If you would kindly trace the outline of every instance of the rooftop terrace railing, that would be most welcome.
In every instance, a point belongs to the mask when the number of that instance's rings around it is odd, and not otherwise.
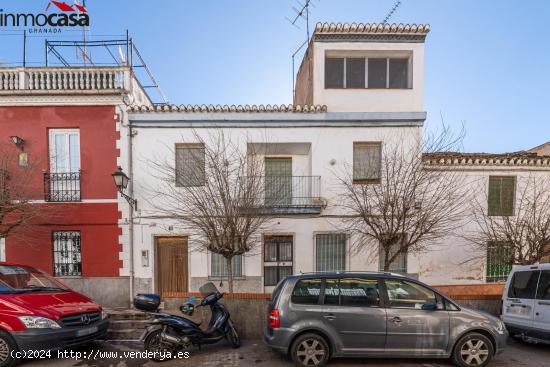
[[[73,67],[54,68],[50,67],[30,68],[0,68],[0,92],[19,91],[45,91],[86,90],[103,91],[122,90],[127,89],[127,83],[131,72],[129,68],[125,67],[99,67],[95,68]]]

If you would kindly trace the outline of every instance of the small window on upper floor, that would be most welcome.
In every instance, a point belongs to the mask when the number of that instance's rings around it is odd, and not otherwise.
[[[514,216],[514,204],[515,198],[516,180],[515,176],[490,176],[489,179],[488,206],[488,216]]]
[[[325,89],[361,89],[365,88],[374,89],[407,89],[412,87],[409,72],[410,65],[409,58],[376,58],[354,57],[327,57],[325,60]]]
[[[357,184],[372,183],[379,183],[381,176],[381,142],[353,142],[353,182]]]
[[[325,88],[344,88],[344,58],[327,58],[325,61]]]
[[[175,182],[177,187],[193,187],[204,186],[206,178],[205,167],[205,149],[203,144],[193,144],[177,143],[175,151]]]

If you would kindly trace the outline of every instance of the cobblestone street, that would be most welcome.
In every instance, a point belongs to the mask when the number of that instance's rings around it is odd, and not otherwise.
[[[28,367],[39,366],[126,367],[145,367],[156,366],[161,367],[184,366],[227,366],[290,367],[294,365],[283,356],[270,350],[259,341],[245,341],[240,349],[235,350],[224,344],[216,345],[204,348],[200,351],[193,349],[190,353],[190,358],[157,363],[145,359],[133,358],[124,361],[122,356],[123,352],[141,351],[141,344],[132,342],[116,343],[108,342],[94,345],[88,348],[75,349],[75,352],[86,353],[86,359],[75,360],[71,358],[66,358],[24,362],[21,366]],[[530,345],[509,340],[509,345],[503,353],[495,358],[489,366],[498,367],[550,367],[550,347],[542,345]],[[363,359],[335,359],[328,363],[330,367],[356,366],[358,365],[376,367],[392,366],[397,367],[438,367],[453,366],[448,360],[431,360]],[[118,358],[106,358],[94,360],[90,353],[98,351],[105,352],[118,352]]]

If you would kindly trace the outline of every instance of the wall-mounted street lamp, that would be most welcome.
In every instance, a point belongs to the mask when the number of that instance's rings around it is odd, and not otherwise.
[[[22,151],[24,150],[24,140],[21,138],[17,136],[10,136],[10,140]]]
[[[10,136],[10,140],[20,149],[20,152],[18,156],[18,165],[21,167],[28,167],[28,155],[24,150],[24,145],[25,141],[21,138],[17,136]]]
[[[115,184],[119,192],[123,198],[125,198],[128,203],[137,211],[137,200],[131,197],[124,193],[124,191],[127,187],[130,180],[130,178],[123,172],[121,167],[118,167],[117,171],[112,174]]]

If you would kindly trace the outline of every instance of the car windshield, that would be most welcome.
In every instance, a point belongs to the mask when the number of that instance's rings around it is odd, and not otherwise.
[[[0,293],[22,293],[26,292],[65,291],[71,291],[68,287],[54,278],[43,272],[34,268],[28,266],[10,265],[0,265]]]
[[[211,294],[219,292],[215,285],[211,282],[207,282],[209,283],[206,283],[199,288],[199,293],[200,291],[201,296],[205,297]]]

